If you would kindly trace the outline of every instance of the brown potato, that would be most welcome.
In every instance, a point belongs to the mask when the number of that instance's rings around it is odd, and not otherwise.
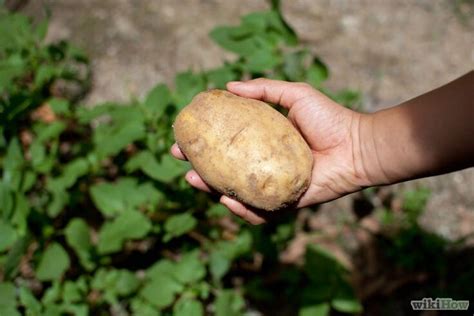
[[[194,168],[206,183],[218,191],[256,208],[267,210],[275,210],[286,207],[297,201],[309,186],[313,162],[311,151],[303,138],[287,118],[264,102],[237,96],[229,92],[220,90],[212,90],[199,94],[179,113],[173,126],[177,144]]]

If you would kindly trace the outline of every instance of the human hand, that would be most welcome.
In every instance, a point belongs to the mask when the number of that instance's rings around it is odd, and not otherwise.
[[[341,106],[307,84],[303,83],[294,83],[260,78],[245,82],[231,82],[227,84],[227,90],[242,97],[257,99],[282,106],[288,109],[288,118],[305,139],[312,151],[314,162],[312,173],[312,180],[308,189],[299,200],[296,207],[302,207],[329,201],[358,190],[370,184],[361,158],[358,134],[362,114],[356,112]],[[256,211],[229,197],[223,195],[219,201],[231,210],[234,214],[241,217],[252,224],[260,224],[266,221],[261,212]],[[186,180],[194,187],[207,192],[212,192],[212,190],[195,171],[191,170],[185,176]],[[173,156],[179,159],[187,159],[175,143],[170,150]]]

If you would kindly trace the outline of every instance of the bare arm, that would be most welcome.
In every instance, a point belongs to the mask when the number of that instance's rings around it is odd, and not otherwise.
[[[343,107],[306,84],[264,79],[258,79],[245,82],[234,82],[227,85],[229,91],[241,96],[279,104],[289,109],[288,117],[303,135],[313,153],[314,162],[310,187],[301,197],[297,206],[302,207],[327,202],[369,186],[395,183],[416,178],[458,170],[474,165],[474,71],[444,86],[395,107],[372,114],[362,114]],[[223,195],[220,201],[235,214],[254,224],[264,223],[268,215],[250,209],[241,203]],[[212,191],[193,169],[186,174],[187,181],[195,187],[208,192]],[[170,150],[177,159],[186,159],[175,144]]]
[[[355,156],[356,168],[367,175],[371,185],[389,184],[421,177],[434,175],[474,166],[474,71],[472,71],[448,84],[392,108],[371,114],[361,115],[358,124],[354,124],[358,131],[353,133],[355,140]]]

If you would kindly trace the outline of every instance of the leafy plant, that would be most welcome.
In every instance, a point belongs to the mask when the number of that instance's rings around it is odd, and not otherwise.
[[[413,190],[407,191],[403,194],[402,212],[402,218],[396,219],[393,212],[384,210],[384,224],[389,227],[394,225],[398,225],[391,233],[380,239],[381,247],[385,256],[392,262],[408,271],[420,270],[433,271],[439,272],[445,269],[444,257],[439,255],[447,251],[449,242],[440,236],[434,233],[428,232],[419,225],[418,220],[425,210],[426,204],[430,195],[430,191],[426,187],[422,187]]]
[[[90,79],[87,57],[79,50],[65,41],[47,45],[43,44],[48,24],[45,20],[35,27],[29,22],[27,17],[19,14],[11,14],[0,7],[0,146],[4,147],[10,136],[17,132],[17,127],[22,124],[25,116],[33,109],[41,105],[46,101],[45,97],[65,94],[72,99],[76,99],[87,90]]]
[[[77,85],[75,91],[87,91],[89,74],[86,57],[67,42],[44,44],[47,22],[34,26],[23,16],[2,11],[0,18],[0,118],[3,138],[0,150],[1,181],[0,186],[0,315],[74,314],[199,315],[210,313],[218,315],[241,315],[261,299],[252,288],[259,288],[273,272],[279,269],[278,252],[286,246],[295,231],[291,218],[284,218],[263,228],[248,228],[239,220],[229,216],[224,207],[205,194],[196,192],[185,183],[182,176],[189,168],[186,163],[175,161],[168,152],[173,140],[171,125],[177,112],[199,91],[212,87],[223,88],[227,81],[265,76],[287,80],[307,81],[320,89],[329,75],[328,68],[307,50],[298,46],[297,36],[282,18],[277,1],[273,1],[273,9],[244,16],[239,26],[215,28],[209,35],[222,47],[236,54],[236,58],[221,67],[198,73],[188,71],[176,75],[174,90],[162,84],[156,85],[143,100],[134,100],[127,104],[105,103],[89,109],[77,106],[77,96],[65,88],[70,83]],[[307,251],[305,268],[292,267],[277,279],[300,305],[291,307],[303,315],[327,315],[331,308],[342,312],[357,313],[362,309],[346,279],[347,271],[333,258],[316,248]],[[352,106],[358,95],[349,91],[330,94]],[[248,275],[259,274],[260,284],[252,283]],[[249,268],[260,255],[264,260],[255,268]],[[302,290],[303,300],[296,296]]]

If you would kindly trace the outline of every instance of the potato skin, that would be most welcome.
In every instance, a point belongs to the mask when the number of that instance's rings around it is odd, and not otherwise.
[[[179,113],[173,126],[176,142],[193,167],[206,183],[218,191],[256,208],[271,211],[286,207],[297,201],[310,185],[313,157],[311,151],[303,138],[287,118],[267,104],[261,101],[240,97],[224,90],[211,90],[199,94]]]

